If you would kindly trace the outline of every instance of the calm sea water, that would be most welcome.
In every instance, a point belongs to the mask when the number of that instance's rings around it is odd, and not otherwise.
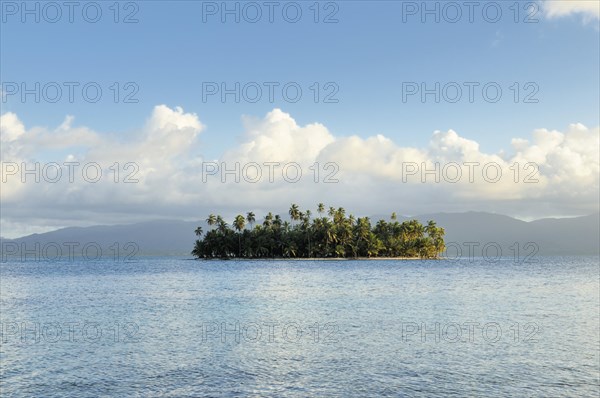
[[[537,264],[515,264],[510,258],[493,264],[482,260],[440,261],[198,261],[170,258],[151,258],[128,262],[0,263],[2,342],[0,348],[1,374],[0,395],[4,397],[192,396],[205,397],[269,396],[286,397],[485,396],[598,397],[600,376],[599,261],[597,257],[540,257]]]

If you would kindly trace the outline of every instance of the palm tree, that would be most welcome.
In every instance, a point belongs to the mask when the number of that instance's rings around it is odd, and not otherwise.
[[[296,254],[297,252],[295,244],[293,242],[289,242],[291,243],[286,244],[283,249],[283,255],[286,257],[296,257]]]
[[[203,231],[202,227],[197,227],[195,231],[196,236],[200,237],[202,235]]]
[[[241,215],[237,215],[235,219],[233,224],[234,228],[238,231],[238,236],[239,252],[238,256],[241,257],[241,232],[245,227],[246,219]]]
[[[214,214],[210,214],[206,220],[207,224],[210,226],[212,226],[216,224],[216,218]]]
[[[397,220],[397,216],[396,212],[393,212],[391,215],[391,220],[395,221]]]
[[[334,207],[332,205],[331,207],[329,207],[328,214],[331,218],[332,217],[335,215],[336,211]]]
[[[272,227],[273,215],[270,211],[265,217],[265,219],[263,223],[263,226],[268,227]]]
[[[290,226],[290,223],[288,221],[284,221],[282,225],[284,233],[285,232],[289,232],[291,224]]]
[[[220,232],[223,234],[225,234],[228,228],[228,225],[223,218],[219,215],[216,218],[216,223],[218,227],[219,232]]]
[[[333,226],[329,220],[325,219],[323,224],[325,235],[325,248],[328,256],[331,246],[332,245],[330,244],[337,243],[338,239],[337,238],[336,232],[333,227]]]
[[[252,212],[248,212],[247,215],[246,219],[250,225],[250,229],[254,228],[253,227],[254,222],[256,221],[255,216],[256,215]]]
[[[306,210],[306,211],[303,218],[302,216],[303,223],[303,227],[306,231],[307,238],[308,242],[308,257],[311,257],[312,252],[311,247],[311,242],[310,237],[311,233],[310,226],[310,221],[312,213],[310,210]]]
[[[433,246],[431,250],[430,256],[438,258],[438,256],[445,248],[443,237],[445,233],[444,229],[440,227],[437,227],[436,223],[432,220],[429,220],[427,226],[425,226],[424,230],[428,235],[429,239]]]
[[[325,209],[325,207],[323,203],[319,203],[317,208],[317,212],[318,212],[320,216],[324,213]]]
[[[358,254],[361,256],[366,256],[370,257],[370,254],[368,250],[368,245],[369,239],[371,232],[371,227],[369,217],[363,218],[358,218],[356,224],[354,228],[355,244],[357,248]]]
[[[298,205],[294,204],[292,204],[289,210],[289,214],[292,221],[296,221],[299,219],[300,215],[300,213]]]
[[[372,232],[371,232],[368,239],[367,246],[367,253],[369,257],[373,256],[377,256],[384,248],[382,241]]]
[[[191,253],[194,256],[200,258],[204,256],[203,245],[203,241],[199,240],[196,240],[195,243],[194,248]]]

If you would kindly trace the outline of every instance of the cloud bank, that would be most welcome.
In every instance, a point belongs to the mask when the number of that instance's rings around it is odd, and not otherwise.
[[[317,203],[346,207],[358,215],[385,214],[394,211],[406,215],[445,211],[490,211],[528,218],[589,214],[598,211],[600,129],[571,124],[563,131],[540,129],[533,131],[530,138],[513,138],[510,153],[484,153],[476,141],[464,138],[456,131],[434,131],[423,148],[402,146],[381,135],[364,138],[357,136],[335,136],[321,123],[298,125],[290,114],[276,108],[261,118],[244,117],[244,131],[239,144],[227,150],[217,159],[204,159],[199,141],[200,134],[218,134],[204,126],[198,115],[159,104],[136,133],[124,138],[77,125],[70,115],[57,128],[27,127],[14,112],[1,115],[2,199],[2,236],[12,237],[64,226],[125,223],[158,218],[204,219],[210,211],[228,217],[251,209],[260,215],[269,210],[285,212],[291,202],[313,210]]]

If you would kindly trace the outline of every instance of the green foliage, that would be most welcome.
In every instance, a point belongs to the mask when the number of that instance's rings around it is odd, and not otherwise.
[[[198,238],[191,254],[198,258],[344,258],[371,257],[391,257],[436,258],[445,250],[444,239],[445,230],[431,221],[425,226],[416,220],[412,220],[399,223],[394,212],[390,222],[379,220],[373,228],[369,217],[355,218],[351,213],[347,218],[345,209],[330,207],[325,217],[325,207],[321,202],[317,208],[318,218],[311,219],[311,211],[302,212],[296,204],[292,204],[288,212],[292,223],[283,221],[279,215],[274,215],[270,212],[266,215],[263,222],[255,225],[255,215],[250,211],[245,218],[242,214],[235,217],[231,229],[221,216],[211,215],[206,219],[211,229],[204,234],[202,228],[197,228],[195,232]]]

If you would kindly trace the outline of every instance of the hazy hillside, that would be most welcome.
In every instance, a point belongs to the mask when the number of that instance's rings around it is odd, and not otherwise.
[[[521,252],[520,257],[532,252],[531,246],[525,251],[525,245],[532,241],[539,249],[538,254],[558,255],[581,254],[599,254],[600,222],[599,214],[581,217],[564,219],[544,219],[531,222],[526,222],[502,215],[477,212],[443,213],[422,215],[414,217],[422,222],[432,219],[446,229],[446,242],[455,242],[467,250],[466,242],[476,242],[480,245],[475,249],[475,255],[481,255],[481,248],[488,243],[499,243],[504,256],[513,256],[516,241]],[[35,234],[13,240],[3,240],[2,250],[6,250],[8,241],[31,248],[37,243],[43,246],[51,242],[62,244],[66,242],[78,242],[82,248],[86,243],[94,242],[101,246],[106,253],[112,253],[117,242],[121,251],[130,252],[123,247],[129,242],[134,242],[139,248],[139,255],[174,255],[189,256],[195,239],[194,230],[199,224],[206,232],[208,228],[205,222],[164,221],[153,221],[127,225],[97,226],[83,228],[73,227],[41,234]],[[380,218],[389,219],[388,215],[371,217],[373,225]],[[399,217],[400,222],[406,218]]]
[[[115,249],[109,249],[117,243],[121,252],[129,253],[133,250],[124,248],[128,242],[134,242],[139,248],[139,255],[189,255],[195,239],[194,230],[200,224],[197,222],[169,221],[152,221],[126,225],[79,227],[71,227],[40,234],[35,234],[12,240],[4,240],[8,242],[25,243],[27,248],[33,247],[37,242],[42,246],[52,242],[62,244],[66,242],[80,242],[80,247],[91,242],[97,243],[105,253],[112,253]],[[65,255],[69,249],[65,246]],[[199,223],[205,228],[205,223]]]
[[[599,254],[600,220],[598,213],[584,217],[553,219],[543,219],[530,222],[526,222],[506,216],[494,214],[473,212],[465,213],[442,213],[415,217],[421,221],[429,219],[436,220],[438,224],[446,229],[446,242],[479,242],[483,245],[489,242],[496,242],[500,244],[505,255],[512,255],[511,247],[517,241],[522,249],[529,242],[534,242],[539,248],[539,254],[557,255],[564,254]]]

